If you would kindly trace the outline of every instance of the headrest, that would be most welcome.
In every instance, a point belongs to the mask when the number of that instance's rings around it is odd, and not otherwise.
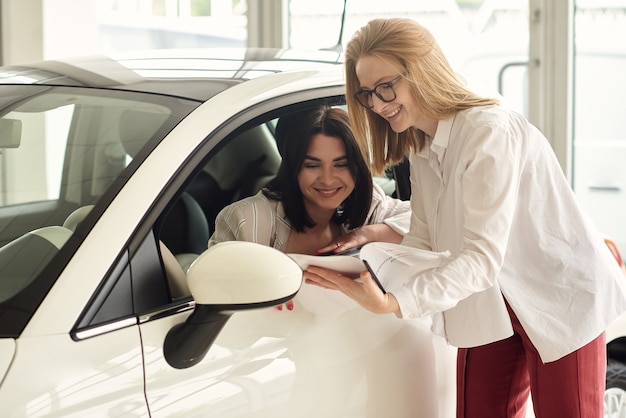
[[[276,143],[271,133],[265,124],[254,127],[242,133],[231,141],[220,151],[219,158],[212,158],[205,167],[206,172],[216,180],[222,190],[232,190],[238,187],[243,178],[246,181],[252,181],[251,176],[261,176],[267,174],[275,174],[278,169],[281,160]],[[242,171],[241,167],[248,167]],[[251,167],[256,170],[250,171]]]
[[[63,224],[63,228],[64,227],[74,232],[78,226],[84,219],[92,209],[95,205],[87,205],[79,208],[73,211],[66,219]]]
[[[189,253],[200,254],[207,248],[209,237],[209,225],[202,209],[196,200],[189,193],[183,193],[180,198],[174,204],[164,219],[160,233],[160,239],[168,248],[174,254]]]

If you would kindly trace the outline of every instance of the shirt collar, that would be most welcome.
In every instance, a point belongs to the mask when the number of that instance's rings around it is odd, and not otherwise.
[[[437,156],[440,163],[442,161],[445,151],[448,147],[455,115],[453,115],[448,118],[439,120],[437,126],[436,132],[434,137],[431,143],[430,148]]]

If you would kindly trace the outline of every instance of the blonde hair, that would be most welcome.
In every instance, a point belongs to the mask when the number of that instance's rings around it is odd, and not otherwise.
[[[421,150],[425,144],[425,135],[422,131],[412,128],[400,133],[394,132],[387,121],[379,115],[359,104],[353,95],[361,88],[356,72],[356,66],[359,59],[365,56],[379,58],[394,66],[409,84],[421,112],[425,117],[435,120],[441,120],[471,107],[498,104],[498,99],[481,97],[467,89],[457,76],[431,33],[425,27],[410,19],[402,18],[374,19],[357,31],[347,45],[345,54],[346,98],[352,127],[363,153],[371,163],[373,173],[381,174],[388,165],[399,163],[411,150]]]

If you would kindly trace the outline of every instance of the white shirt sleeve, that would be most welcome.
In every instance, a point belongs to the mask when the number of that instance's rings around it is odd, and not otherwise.
[[[411,215],[411,211],[410,202],[393,198],[385,194],[382,188],[374,182],[373,187],[372,201],[366,222],[366,224],[375,224],[384,223],[401,235],[405,235],[409,231]]]

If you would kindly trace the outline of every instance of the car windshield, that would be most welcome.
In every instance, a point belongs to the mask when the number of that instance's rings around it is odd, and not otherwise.
[[[201,102],[167,96],[108,89],[31,85],[0,85],[0,318],[6,319],[6,306],[17,306],[20,311],[33,311],[71,256],[63,248],[69,241],[78,246],[80,239],[69,240],[80,228],[89,228],[89,222],[79,223],[91,208],[106,207],[130,173],[159,141]],[[32,290],[40,296],[25,295]],[[56,263],[58,269],[49,268]]]

